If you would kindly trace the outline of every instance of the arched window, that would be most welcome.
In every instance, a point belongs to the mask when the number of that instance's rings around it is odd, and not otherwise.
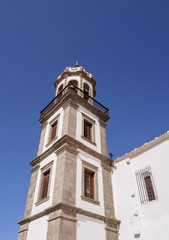
[[[63,96],[62,95],[62,92],[61,92],[63,89],[63,85],[62,83],[58,89],[58,91],[59,97]],[[60,93],[61,94],[59,94],[59,93]]]
[[[84,83],[83,87],[84,93],[84,99],[88,101],[89,98],[90,88],[88,84]]]
[[[151,179],[151,177],[150,176],[146,176],[144,179],[144,180],[146,187],[148,197],[149,201],[155,200],[155,195],[152,182]]]
[[[71,89],[77,93],[77,88],[76,87],[78,87],[78,83],[77,80],[71,80],[70,83],[74,84],[70,86]],[[73,86],[73,85],[75,85]],[[74,86],[76,86],[74,87]]]

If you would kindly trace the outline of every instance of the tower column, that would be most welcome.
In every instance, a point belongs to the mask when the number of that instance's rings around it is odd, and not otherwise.
[[[104,159],[103,161],[102,159],[102,166],[103,184],[103,188],[104,206],[105,216],[107,220],[106,223],[105,232],[106,230],[106,240],[118,240],[118,237],[117,232],[118,234],[117,226],[112,219],[115,219],[114,208],[113,194],[112,187],[112,178],[111,180],[112,174],[112,170],[111,163],[110,163]]]
[[[32,215],[31,214],[33,204],[35,189],[37,180],[39,165],[38,165],[34,167],[31,171],[32,174],[30,183],[28,195],[25,209],[24,218],[25,219]],[[20,229],[18,237],[18,240],[25,240],[27,239],[27,235],[29,223],[24,223],[26,222],[22,221],[20,223]]]
[[[69,100],[65,102],[63,106],[64,112],[63,122],[62,135],[63,137],[66,134],[70,136],[75,138],[76,136],[76,123],[77,111],[78,105],[71,99],[69,99]]]
[[[56,175],[55,180],[54,187],[53,204],[54,206],[59,205],[58,209],[49,214],[48,227],[47,240],[51,240],[55,239],[60,240],[76,240],[76,213],[73,207],[75,206],[76,188],[76,164],[78,151],[74,148],[69,146],[68,144],[64,144],[61,148],[56,151],[57,157]]]
[[[106,133],[106,129],[105,129],[107,125],[105,123],[103,120],[99,120],[100,129],[100,133],[101,145],[101,153],[106,156],[107,156],[107,148]]]
[[[39,144],[38,153],[37,155],[39,156],[42,152],[43,150],[45,135],[46,133],[47,122],[45,123],[41,126],[41,135]]]

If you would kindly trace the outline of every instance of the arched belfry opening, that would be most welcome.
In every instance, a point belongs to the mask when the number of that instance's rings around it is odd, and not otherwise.
[[[90,93],[90,88],[88,84],[86,83],[84,83],[83,86],[84,96],[83,96],[85,100],[87,100],[88,101]]]

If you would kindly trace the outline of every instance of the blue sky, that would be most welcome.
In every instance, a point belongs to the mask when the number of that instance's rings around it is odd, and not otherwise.
[[[0,239],[6,240],[17,239],[17,233],[19,226],[15,223],[23,218],[24,211],[30,178],[30,167],[28,163],[36,157],[40,135],[40,125],[38,121],[40,111],[53,99],[55,93],[53,84],[58,75],[68,66],[73,66],[77,60],[85,69],[93,74],[96,81],[96,99],[110,109],[110,118],[107,128],[108,152],[112,152],[115,158],[128,152],[168,130],[169,116],[168,106],[169,96],[169,1],[145,0],[133,0],[77,1],[59,1],[31,0],[27,1],[15,0],[0,0],[0,82],[1,136],[0,140],[1,152],[1,170],[0,179],[2,188],[0,204],[1,218],[0,223],[1,227]]]

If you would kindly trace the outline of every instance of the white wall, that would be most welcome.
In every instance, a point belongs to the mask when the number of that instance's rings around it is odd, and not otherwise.
[[[113,173],[113,186],[115,206],[115,210],[116,218],[122,221],[121,222],[119,240],[128,240],[135,239],[134,234],[140,232],[140,236],[137,237],[141,240],[146,240],[150,239],[157,240],[169,240],[169,193],[168,189],[169,177],[169,140],[157,145],[150,149],[135,157],[130,160],[130,164],[127,164],[127,159],[123,160],[116,164],[116,169]],[[148,166],[150,165],[154,182],[158,197],[158,200],[151,201],[146,204],[141,204],[135,175],[135,172]],[[134,192],[135,197],[131,197]]]
[[[106,239],[105,232],[105,226],[104,222],[99,220],[84,216],[85,215],[79,215],[78,213],[77,217],[78,221],[77,222],[77,240],[92,240],[90,239],[97,240],[104,240]]]
[[[48,224],[47,219],[48,219],[48,215],[47,215],[45,216],[44,216],[35,220],[30,222],[29,227],[28,235],[27,236],[27,240],[46,240],[47,232],[47,228]]]

